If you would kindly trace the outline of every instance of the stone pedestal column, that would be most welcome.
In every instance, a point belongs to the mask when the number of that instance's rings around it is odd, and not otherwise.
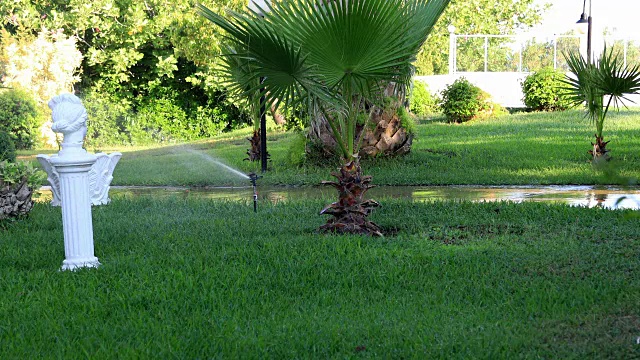
[[[96,161],[96,156],[86,153],[79,156],[67,156],[53,157],[50,162],[59,175],[63,225],[65,256],[62,266],[62,270],[72,270],[82,267],[96,267],[100,265],[98,258],[94,256],[94,249],[91,204],[89,193],[89,172]]]

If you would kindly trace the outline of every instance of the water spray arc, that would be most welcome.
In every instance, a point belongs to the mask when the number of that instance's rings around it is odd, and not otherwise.
[[[258,196],[257,187],[257,183],[256,183],[258,179],[262,178],[262,176],[259,176],[253,172],[248,174],[247,175],[252,185],[253,189],[253,194],[254,212],[257,212],[257,206]]]

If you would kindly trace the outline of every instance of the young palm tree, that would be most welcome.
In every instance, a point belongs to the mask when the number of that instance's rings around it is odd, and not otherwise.
[[[567,76],[565,81],[571,102],[575,105],[585,104],[588,116],[596,126],[595,143],[591,143],[593,148],[588,152],[592,155],[594,163],[602,159],[609,159],[607,147],[608,141],[604,141],[602,132],[605,119],[611,106],[618,109],[621,104],[624,105],[623,100],[627,100],[626,95],[637,93],[640,89],[640,69],[638,65],[632,66],[624,64],[613,50],[605,48],[600,58],[593,63],[589,63],[579,54],[575,52],[565,55],[568,66],[574,76]]]
[[[242,81],[231,81],[231,89],[238,94],[249,94],[258,90],[265,97],[268,105],[283,105],[290,109],[302,103],[310,113],[322,113],[328,121],[342,160],[342,167],[334,174],[337,182],[323,182],[335,187],[340,195],[338,201],[326,207],[320,213],[334,215],[322,229],[327,231],[381,235],[380,229],[366,218],[378,203],[363,198],[370,186],[371,176],[363,176],[357,154],[360,146],[356,129],[359,115],[365,111],[365,103],[382,104],[384,88],[391,82],[401,87],[409,85],[413,71],[412,63],[435,23],[448,4],[449,0],[281,0],[270,4],[262,16],[252,11],[230,12],[228,19],[214,13],[202,5],[197,6],[199,13],[226,31],[228,41],[232,49],[224,56],[234,58],[247,65],[242,67],[248,72]],[[255,80],[262,77],[265,81],[257,86]]]
[[[227,82],[233,84],[243,84],[243,91],[236,94],[239,99],[245,106],[253,123],[253,132],[251,137],[247,139],[250,144],[250,148],[246,152],[248,157],[244,159],[252,162],[261,160],[260,115],[260,91],[255,89],[260,83],[260,79],[251,78],[251,64],[245,61],[240,56],[226,56],[220,64],[222,72],[225,73]],[[227,51],[231,54],[237,54],[233,48],[228,48]]]

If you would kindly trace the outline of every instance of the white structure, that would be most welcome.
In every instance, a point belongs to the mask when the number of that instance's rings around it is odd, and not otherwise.
[[[269,1],[265,0],[249,0],[248,5],[248,9],[260,15],[263,15],[263,10],[268,13],[269,9]]]
[[[573,38],[579,39],[581,53],[586,57],[586,35],[541,35],[536,37],[535,34],[524,35],[501,35],[455,34],[456,27],[451,24],[448,28],[449,34],[449,55],[448,74],[420,76],[415,76],[414,79],[426,83],[431,93],[438,94],[457,79],[464,77],[472,83],[491,95],[493,101],[505,107],[521,108],[525,107],[523,99],[524,95],[522,91],[521,84],[530,73],[523,64],[522,54],[525,41],[536,39],[545,39],[554,49],[547,54],[552,60],[553,68],[562,68],[561,63],[563,58],[557,47],[558,42],[562,39]],[[497,72],[491,71],[488,65],[489,53],[489,40],[493,38],[501,38],[511,43],[514,53],[518,55],[517,70],[510,72]],[[483,51],[483,71],[459,71],[458,66],[457,48],[459,39],[469,40],[478,39],[478,46],[482,41]],[[627,50],[632,42],[632,38],[626,37],[603,37],[594,35],[593,52],[598,55],[602,50],[605,43],[613,44],[616,40],[622,42],[623,49],[621,54],[625,65],[627,64]],[[628,97],[634,104],[640,104],[640,95],[632,95]]]
[[[52,111],[53,122],[52,131],[63,134],[62,150],[55,156],[47,157],[46,161],[51,167],[48,171],[49,179],[56,179],[57,185],[52,182],[52,189],[56,188],[58,192],[58,199],[62,207],[65,259],[62,265],[62,270],[72,270],[83,267],[96,267],[100,265],[98,258],[94,256],[93,234],[89,180],[89,174],[97,159],[96,155],[88,153],[82,146],[87,129],[86,125],[87,113],[79,98],[71,94],[64,94],[54,97],[48,104]],[[44,157],[40,154],[39,159],[42,163]]]
[[[110,202],[108,195],[111,182],[113,178],[112,174],[122,154],[118,152],[115,152],[110,154],[102,153],[95,154],[97,159],[91,168],[88,174],[90,200],[92,205],[104,205]],[[60,185],[60,176],[53,166],[51,162],[57,155],[47,156],[49,155],[37,155],[38,160],[48,175],[47,179],[50,185],[52,193],[52,197],[51,206],[61,206]]]

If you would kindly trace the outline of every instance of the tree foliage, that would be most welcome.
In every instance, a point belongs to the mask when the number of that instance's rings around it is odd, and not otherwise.
[[[151,110],[155,104],[149,104],[158,98],[184,110],[190,119],[196,117],[199,111],[212,112],[216,109],[237,115],[233,105],[228,101],[213,70],[216,66],[221,47],[222,37],[219,30],[206,25],[206,20],[195,14],[192,0],[97,0],[89,2],[82,0],[17,0],[0,2],[0,24],[7,34],[7,38],[20,39],[35,35],[44,27],[75,41],[82,57],[80,82],[75,85],[75,91],[84,97],[95,99],[99,96],[129,108],[135,113]],[[244,0],[208,0],[203,3],[219,11],[224,8],[239,9],[247,5]],[[246,121],[242,118],[228,121]]]

